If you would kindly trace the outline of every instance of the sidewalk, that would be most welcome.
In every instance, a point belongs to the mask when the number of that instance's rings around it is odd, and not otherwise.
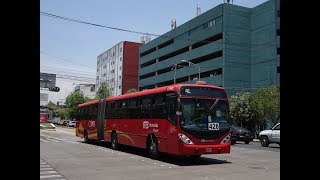
[[[51,123],[40,123],[40,129],[55,129],[55,125],[54,125]]]

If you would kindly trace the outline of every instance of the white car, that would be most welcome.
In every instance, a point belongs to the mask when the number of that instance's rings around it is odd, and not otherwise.
[[[76,125],[76,121],[71,121],[66,125],[69,127],[75,127]]]
[[[278,123],[270,130],[265,130],[260,132],[259,134],[259,138],[262,146],[267,147],[268,147],[270,143],[277,143],[280,147],[280,123]]]

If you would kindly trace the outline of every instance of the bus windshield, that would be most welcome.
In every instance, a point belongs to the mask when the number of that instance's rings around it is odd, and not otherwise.
[[[181,121],[181,126],[186,129],[195,130],[202,130],[200,131],[207,130],[225,130],[230,128],[228,121],[229,121],[228,108],[228,104],[226,100],[214,99],[206,99],[186,98],[181,98],[181,108],[182,112]]]

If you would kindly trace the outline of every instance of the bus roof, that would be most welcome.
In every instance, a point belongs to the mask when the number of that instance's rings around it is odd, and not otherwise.
[[[94,100],[92,101],[80,104],[76,107],[79,107],[77,108],[89,105],[98,104],[99,102],[99,100]]]
[[[137,92],[127,94],[116,96],[106,98],[107,101],[112,101],[116,100],[125,99],[129,98],[142,96],[154,94],[165,92],[173,91],[174,92],[179,92],[180,88],[184,86],[190,86],[205,87],[209,87],[224,90],[224,88],[218,86],[203,84],[175,84],[173,85],[172,85],[161,87],[150,89],[145,90]],[[89,105],[98,104],[99,102],[99,100],[95,100],[93,101],[92,101],[80,104],[76,107],[81,107]]]

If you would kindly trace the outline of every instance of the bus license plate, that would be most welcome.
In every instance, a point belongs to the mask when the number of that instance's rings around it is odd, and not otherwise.
[[[212,152],[212,148],[205,148],[205,152],[210,153],[208,152]]]

